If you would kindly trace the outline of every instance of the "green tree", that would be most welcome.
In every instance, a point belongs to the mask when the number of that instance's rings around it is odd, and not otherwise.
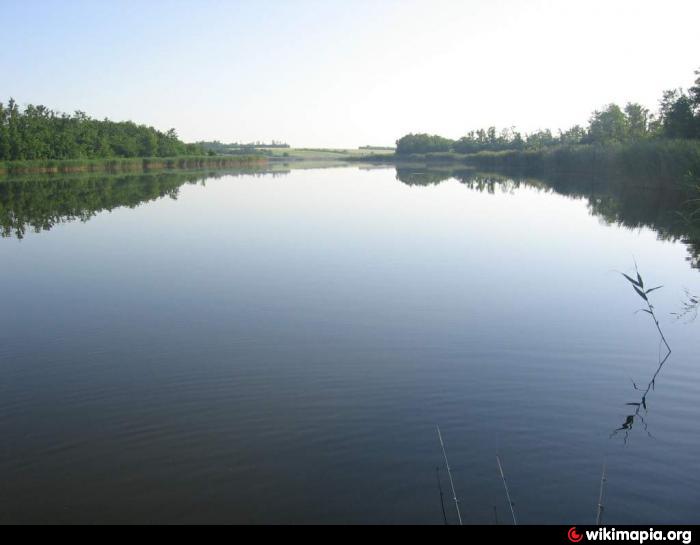
[[[140,155],[144,157],[152,157],[157,155],[158,147],[158,141],[157,137],[155,133],[151,131],[142,131],[140,138]]]
[[[692,105],[694,111],[695,123],[694,122],[695,127],[694,134],[695,138],[700,138],[700,69],[695,71],[696,78],[693,86],[689,89],[689,93]]]
[[[436,135],[432,135],[424,134],[409,134],[396,141],[396,153],[401,154],[427,153],[442,152],[447,152],[453,150],[454,141]]]
[[[106,119],[101,121],[93,119],[83,112],[77,111],[70,115],[55,112],[41,105],[28,105],[22,112],[12,98],[6,106],[0,104],[0,160],[66,159],[153,156],[200,155],[204,153],[200,145],[188,145],[181,141],[173,129],[164,133],[153,128],[129,122],[113,122]]]
[[[695,71],[696,78],[693,86],[689,89],[689,93],[695,112],[696,116],[700,115],[700,69]]]
[[[627,117],[628,135],[631,139],[640,139],[645,137],[648,135],[649,125],[649,110],[637,103],[627,103],[624,110]]]
[[[663,135],[669,138],[692,138],[696,136],[696,121],[693,112],[693,103],[690,97],[680,89],[668,90],[663,93],[660,105],[660,116]]]
[[[8,122],[8,114],[7,110],[1,102],[0,104],[0,160],[9,160],[10,156],[10,146],[7,122]]]
[[[19,114],[19,110],[16,103],[13,98],[10,98],[8,102],[8,124],[7,126],[10,149],[9,158],[12,160],[18,160],[22,158],[21,153],[22,145],[20,139]]]
[[[554,138],[550,129],[540,130],[527,136],[526,141],[526,147],[530,149],[541,149],[553,146],[556,142],[556,139]]]
[[[560,131],[559,136],[559,141],[561,144],[568,145],[580,144],[586,137],[586,130],[579,125],[575,125],[575,126],[571,128],[564,132]]]
[[[625,114],[617,104],[611,103],[603,111],[595,111],[590,119],[589,130],[589,139],[595,143],[600,143],[621,142],[627,139],[629,132],[628,120]]]

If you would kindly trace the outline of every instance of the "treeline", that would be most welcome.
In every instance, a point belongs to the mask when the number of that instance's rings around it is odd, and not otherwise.
[[[128,121],[118,122],[94,119],[79,111],[72,114],[60,113],[43,106],[28,105],[23,111],[14,100],[10,99],[6,105],[0,102],[0,161],[18,161],[117,158],[193,156],[207,154],[199,145],[182,143],[174,129],[164,132]]]
[[[583,144],[602,145],[632,142],[661,138],[674,139],[700,139],[700,71],[698,69],[694,86],[686,91],[679,89],[664,91],[658,112],[654,114],[640,104],[630,103],[623,107],[611,103],[602,110],[594,112],[585,128],[578,125],[554,135],[551,130],[543,130],[530,134],[523,134],[512,128],[499,131],[494,127],[471,132],[458,140],[454,140],[435,135],[423,134],[408,134],[397,141],[397,154],[401,155],[451,152],[463,154],[486,152],[540,150],[561,146]]]

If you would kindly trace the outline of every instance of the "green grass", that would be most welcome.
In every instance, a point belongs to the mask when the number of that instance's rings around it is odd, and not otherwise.
[[[181,156],[183,157],[119,158],[89,159],[15,161],[0,162],[0,175],[9,175],[43,173],[61,173],[143,171],[161,169],[183,169],[209,167],[215,167],[219,168],[241,166],[258,163],[267,161],[261,156]]]

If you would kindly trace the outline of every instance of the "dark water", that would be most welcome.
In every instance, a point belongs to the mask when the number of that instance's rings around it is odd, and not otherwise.
[[[700,320],[676,319],[688,291],[700,293],[700,272],[690,266],[694,250],[682,242],[658,196],[645,202],[636,190],[607,196],[565,181],[521,183],[409,171],[340,169],[296,171],[284,176],[221,175],[193,184],[203,174],[41,180],[0,184],[0,218],[6,237],[0,240],[0,366],[0,522],[443,523],[435,469],[443,464],[435,426],[440,424],[466,523],[493,523],[495,505],[502,523],[509,513],[495,458],[501,456],[520,523],[592,523],[595,519],[602,464],[607,459],[605,522],[646,524],[699,522],[700,492]],[[616,271],[633,274],[635,257],[647,285],[665,285],[650,295],[672,353],[641,403],[659,363],[659,334],[631,285]],[[448,479],[442,468],[440,474],[447,501]]]

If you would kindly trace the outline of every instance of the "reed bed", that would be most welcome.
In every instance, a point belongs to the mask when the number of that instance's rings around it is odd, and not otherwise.
[[[259,156],[229,156],[225,157],[207,156],[182,156],[177,157],[120,158],[94,159],[42,160],[0,162],[0,175],[35,174],[54,174],[96,172],[134,172],[167,169],[220,168],[244,166],[266,162],[266,158]]]

